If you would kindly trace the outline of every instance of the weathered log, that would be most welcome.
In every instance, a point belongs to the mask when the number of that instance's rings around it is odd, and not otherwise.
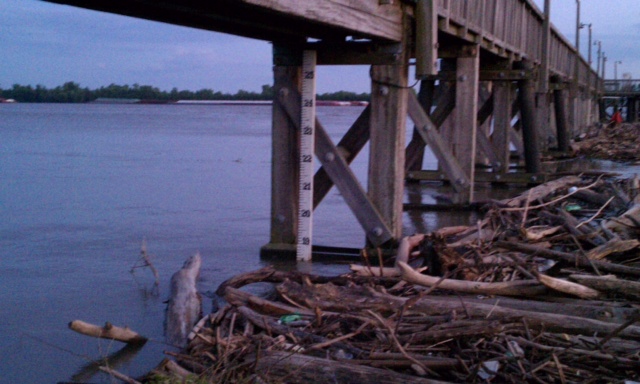
[[[574,176],[567,176],[559,179],[553,180],[535,187],[514,198],[503,201],[510,207],[519,207],[528,200],[531,201],[543,200],[548,195],[556,193],[560,189],[581,183],[580,177]]]
[[[115,340],[131,344],[141,344],[146,342],[148,339],[133,331],[127,327],[124,328],[115,326],[108,322],[102,327],[79,320],[75,320],[69,323],[69,328],[79,333],[89,336],[100,338]]]
[[[604,222],[603,226],[609,230],[619,235],[624,239],[632,239],[637,238],[638,231],[640,231],[640,204],[636,203],[632,207],[619,217],[610,219]]]
[[[399,262],[409,263],[410,251],[418,245],[424,240],[425,236],[424,234],[417,234],[412,236],[407,236],[402,239],[398,248],[395,263],[396,268],[398,263]]]
[[[503,241],[498,241],[493,244],[497,247],[524,253],[543,257],[554,260],[570,262],[570,264],[579,266],[585,268],[591,269],[595,266],[599,271],[634,276],[640,276],[640,268],[629,267],[613,263],[594,260],[589,260],[585,257],[580,257],[575,254],[547,249],[540,247],[515,242]]]
[[[602,294],[596,290],[586,287],[582,285],[549,276],[542,274],[536,274],[538,281],[553,290],[586,299],[595,299],[602,298]]]
[[[316,285],[312,291],[296,283],[288,281],[278,286],[279,291],[313,308],[317,307],[323,310],[339,312],[347,310],[354,311],[374,310],[380,313],[384,312],[391,313],[398,312],[410,303],[409,312],[431,315],[449,314],[453,311],[466,314],[471,317],[478,317],[516,322],[525,318],[531,327],[543,327],[552,332],[561,332],[572,334],[592,335],[596,332],[600,335],[610,334],[616,330],[617,324],[609,323],[581,317],[506,308],[502,307],[498,304],[493,305],[453,300],[449,297],[429,296],[420,297],[416,300],[398,297],[357,287],[349,288],[326,285]],[[620,332],[619,337],[624,337],[640,341],[640,326],[629,326]]]
[[[604,276],[582,275],[574,274],[569,276],[569,279],[577,282],[581,284],[603,292],[605,292],[611,296],[615,296],[619,295],[632,300],[640,300],[640,282],[618,279],[614,276]]]
[[[490,295],[519,296],[529,297],[547,293],[545,287],[535,280],[521,280],[508,282],[490,283],[449,279],[445,279],[421,274],[416,271],[405,263],[401,262],[398,265],[402,272],[402,276],[404,280],[411,283],[429,287],[436,286],[441,289],[453,290],[459,292]]]
[[[266,354],[261,355],[255,359],[257,372],[264,376],[277,382],[296,383],[346,383],[355,384],[384,383],[393,384],[397,383],[420,384],[442,384],[446,382],[422,378],[415,376],[403,374],[388,370],[349,363],[348,360],[337,361],[287,352],[273,351]]]
[[[623,253],[631,250],[636,248],[640,245],[640,241],[634,239],[630,240],[625,240],[613,239],[602,245],[592,249],[585,254],[589,259],[596,260],[600,260],[610,255],[618,253]]]
[[[376,276],[393,277],[397,277],[401,276],[401,272],[398,268],[394,267],[372,267],[354,264],[350,264],[350,270],[356,274],[360,276]]]
[[[305,280],[315,284],[322,284],[331,283],[337,285],[349,285],[355,283],[371,283],[391,286],[398,282],[398,278],[388,277],[374,277],[349,275],[333,276],[325,276],[306,274],[296,271],[278,271],[272,266],[268,266],[256,271],[252,271],[234,276],[220,284],[216,291],[219,296],[223,296],[226,287],[239,288],[254,283],[260,282],[281,283],[286,280],[290,280],[300,283]]]
[[[190,331],[202,316],[202,310],[201,299],[196,287],[196,281],[199,275],[201,263],[201,255],[197,253],[186,260],[181,270],[180,270],[173,275],[170,282],[171,286],[170,296],[167,307],[166,314],[166,323],[165,334],[168,342],[179,347],[186,347]]]
[[[264,299],[243,291],[228,286],[225,288],[224,297],[229,303],[238,307],[241,306],[246,306],[263,314],[274,316],[281,316],[291,314],[299,314],[311,316],[315,316],[315,312],[306,308],[296,307]]]
[[[639,314],[640,309],[628,308],[624,303],[619,303],[603,301],[590,301],[573,298],[559,298],[553,297],[554,300],[559,300],[559,302],[551,301],[549,297],[539,298],[546,301],[527,300],[520,298],[510,298],[506,297],[486,298],[479,299],[474,296],[463,296],[464,303],[476,303],[488,305],[500,305],[501,307],[545,313],[552,313],[576,317],[582,317],[607,322],[620,324]]]

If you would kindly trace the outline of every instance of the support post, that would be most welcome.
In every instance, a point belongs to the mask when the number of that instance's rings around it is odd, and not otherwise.
[[[296,84],[299,92],[301,76],[301,66],[295,65],[291,66],[274,66],[274,88],[275,94],[272,109],[272,147],[270,240],[268,244],[261,248],[261,257],[273,253],[290,253],[295,254],[297,233],[298,185],[299,177],[298,162],[299,158],[298,132],[292,125],[288,117],[284,104],[293,102],[291,98],[296,93],[289,89],[290,84]]]
[[[500,165],[498,172],[506,173],[509,171],[510,155],[510,136],[512,113],[513,91],[511,82],[494,82],[493,94],[494,96],[494,131],[492,136],[494,146],[496,150],[496,154]]]
[[[479,77],[479,51],[478,46],[466,46],[462,48],[461,56],[457,58],[456,79],[456,107],[454,111],[456,123],[454,127],[453,138],[453,154],[458,160],[464,172],[469,180],[469,188],[466,196],[461,195],[461,201],[465,200],[469,202],[473,201],[473,189],[475,170],[476,145]]]
[[[399,239],[402,234],[402,207],[404,187],[405,146],[405,128],[407,112],[407,97],[408,69],[407,61],[403,58],[395,65],[372,65],[372,85],[370,131],[370,154],[368,178],[368,195],[392,233],[394,238]]]
[[[557,133],[558,151],[565,152],[569,150],[569,142],[568,127],[566,113],[566,103],[567,101],[566,92],[562,88],[554,90],[554,102],[556,122]]]
[[[538,133],[538,120],[535,114],[535,97],[534,82],[528,79],[518,81],[518,85],[519,89],[518,94],[519,98],[523,140],[524,144],[525,160],[525,168],[528,173],[539,173],[541,166]],[[522,65],[525,69],[530,69],[531,64],[523,60]]]

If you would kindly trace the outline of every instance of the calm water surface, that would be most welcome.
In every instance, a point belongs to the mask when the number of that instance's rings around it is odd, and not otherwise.
[[[0,291],[0,362],[0,383],[48,383],[68,380],[108,382],[108,376],[96,373],[90,362],[118,352],[123,345],[80,336],[67,328],[68,321],[79,319],[102,325],[106,321],[131,327],[152,340],[133,356],[117,355],[124,360],[117,369],[136,377],[155,366],[169,347],[163,343],[163,319],[169,279],[188,256],[200,250],[204,261],[198,289],[213,292],[220,282],[236,274],[261,267],[259,248],[268,242],[270,202],[270,106],[204,106],[0,104]],[[364,234],[335,191],[315,214],[316,243],[354,247],[362,246]],[[319,108],[318,114],[329,131],[337,132],[336,141],[363,109],[355,108]],[[161,277],[160,295],[149,295],[154,280],[149,270],[130,271],[138,260],[143,238]],[[343,271],[344,267],[313,265],[316,273]],[[365,153],[353,167],[364,170]]]
[[[222,281],[234,275],[261,267],[258,249],[268,241],[270,202],[270,106],[205,106],[0,104],[0,307],[0,383],[109,382],[108,376],[98,372],[93,362],[110,355],[117,369],[134,377],[156,366],[171,347],[163,343],[163,320],[170,276],[197,250],[203,255],[203,269],[198,284],[200,292],[213,291]],[[363,232],[337,192],[333,191],[314,213],[314,243],[324,245],[361,247],[365,238]],[[105,322],[128,326],[151,339],[141,350],[121,350],[122,345],[75,334],[66,327],[74,318],[101,325]],[[415,212],[405,217],[405,233],[424,232],[448,225],[468,224],[474,219],[467,214]],[[318,115],[336,143],[363,108],[319,107]],[[159,294],[152,294],[153,276],[147,268],[129,272],[138,261],[143,238],[161,279]],[[433,197],[442,191],[413,186],[407,189],[407,201],[434,202]],[[366,164],[368,156],[366,148],[352,166],[358,178],[366,187]],[[314,273],[340,273],[347,269],[343,266],[313,264]],[[435,162],[428,156],[424,168],[434,168]],[[616,168],[615,164],[605,164],[604,168]]]

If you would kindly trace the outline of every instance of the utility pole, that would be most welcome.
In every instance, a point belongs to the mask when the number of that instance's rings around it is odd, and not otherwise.
[[[596,74],[600,75],[601,61],[602,56],[601,47],[601,41],[597,41],[593,43],[593,44],[598,46],[597,55],[597,65]]]

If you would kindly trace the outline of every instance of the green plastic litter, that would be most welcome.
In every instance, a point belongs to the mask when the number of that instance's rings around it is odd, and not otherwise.
[[[297,314],[293,314],[291,315],[286,315],[282,316],[279,320],[281,324],[288,324],[292,322],[301,320],[303,318],[299,315]]]
[[[579,211],[581,210],[581,206],[577,204],[568,204],[565,208],[566,211],[568,212]]]

